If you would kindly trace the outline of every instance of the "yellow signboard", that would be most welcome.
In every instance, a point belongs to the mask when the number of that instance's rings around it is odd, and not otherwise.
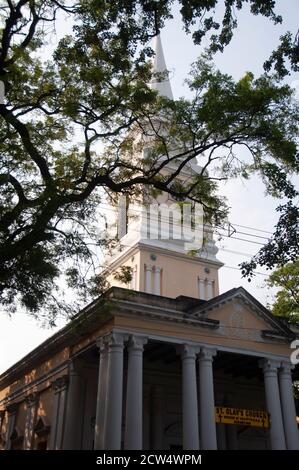
[[[250,410],[234,408],[226,407],[215,407],[215,417],[216,423],[231,424],[243,425],[247,426],[256,427],[269,428],[269,414],[265,411]]]

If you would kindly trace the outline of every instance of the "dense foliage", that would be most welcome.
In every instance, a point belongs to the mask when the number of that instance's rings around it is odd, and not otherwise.
[[[182,18],[186,31],[191,30],[197,44],[207,32],[214,30],[209,53],[195,63],[188,80],[194,96],[192,100],[171,101],[159,96],[149,85],[152,77],[150,61],[153,52],[147,44],[171,17],[172,1],[122,1],[82,0],[75,2],[48,0],[5,0],[0,8],[1,19],[0,80],[5,84],[5,100],[0,106],[0,297],[3,305],[14,308],[19,300],[33,314],[46,306],[53,317],[63,307],[56,292],[63,273],[67,283],[77,291],[96,285],[93,295],[103,287],[98,275],[93,285],[88,277],[96,248],[110,243],[105,234],[99,232],[101,211],[97,210],[102,202],[118,193],[139,197],[145,190],[166,191],[178,199],[185,197],[203,203],[208,221],[217,225],[227,214],[225,203],[216,193],[218,179],[259,172],[269,192],[285,196],[292,200],[296,193],[287,176],[298,169],[296,138],[298,121],[298,110],[290,88],[279,83],[278,76],[286,73],[284,57],[291,58],[290,67],[297,68],[298,46],[284,40],[284,48],[275,52],[267,66],[276,65],[276,76],[264,75],[256,79],[249,72],[238,82],[214,69],[211,62],[211,54],[229,43],[237,23],[233,12],[247,2],[240,0],[180,1]],[[282,19],[274,14],[275,1],[250,0],[251,13],[265,15],[278,23]],[[202,167],[201,173],[183,184],[178,184],[177,177],[185,165],[196,156]],[[73,26],[71,33],[62,37],[54,47],[49,43],[57,26],[68,20]],[[217,3],[225,5],[222,25],[213,20],[213,10]],[[248,150],[244,161],[239,156],[240,145]],[[174,162],[176,170],[165,172],[165,167]]]
[[[267,283],[270,287],[276,287],[278,289],[272,309],[274,314],[280,316],[287,318],[291,322],[299,322],[299,260],[297,259],[296,261],[289,263],[282,267],[275,270],[270,276]]]

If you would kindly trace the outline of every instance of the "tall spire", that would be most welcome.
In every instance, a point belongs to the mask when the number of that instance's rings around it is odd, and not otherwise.
[[[158,34],[154,40],[154,49],[155,55],[153,61],[153,73],[165,73],[165,78],[163,81],[159,81],[159,79],[154,77],[151,82],[151,88],[158,91],[159,94],[172,100],[173,100],[173,96],[169,79],[169,75],[167,71],[162,45],[160,34]]]

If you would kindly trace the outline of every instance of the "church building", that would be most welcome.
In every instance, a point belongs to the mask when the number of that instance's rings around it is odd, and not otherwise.
[[[292,345],[299,336],[299,327],[274,316],[241,286],[219,293],[218,272],[223,265],[217,258],[217,250],[211,227],[205,227],[202,235],[191,240],[177,236],[175,204],[168,214],[169,200],[161,194],[148,211],[121,199],[117,209],[115,222],[121,247],[106,255],[104,273],[111,286],[103,295],[78,313],[75,319],[11,367],[0,376],[0,449],[68,449],[221,450],[288,450],[299,449],[299,436],[292,382],[299,379],[299,366],[291,362]],[[166,72],[166,67],[159,35],[156,39],[154,66],[156,72]],[[152,85],[162,96],[173,98],[168,76]],[[200,170],[196,161],[191,161],[184,169],[179,178],[186,178]],[[132,279],[126,284],[113,274],[123,267],[130,269]],[[189,235],[196,232],[196,226],[187,230]],[[157,204],[164,208],[155,212]]]

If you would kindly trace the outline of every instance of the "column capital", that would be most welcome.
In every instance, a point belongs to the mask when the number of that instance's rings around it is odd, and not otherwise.
[[[107,346],[110,348],[116,347],[120,347],[123,348],[124,346],[124,342],[128,340],[128,334],[120,333],[112,331],[112,332],[107,335],[104,337],[107,342]]]
[[[148,340],[148,338],[144,336],[132,335],[130,335],[127,345],[129,351],[137,350],[139,351],[143,351],[144,345],[147,344]]]
[[[199,348],[196,346],[192,345],[185,343],[187,344],[178,345],[176,348],[176,352],[181,355],[182,359],[190,358],[194,359],[192,358],[196,359],[196,356],[199,352]]]
[[[200,349],[199,356],[198,354],[199,361],[212,361],[214,356],[217,354],[217,349],[204,346],[205,347],[201,347]]]
[[[96,343],[96,345],[100,352],[101,353],[107,352],[109,347],[122,347],[124,346],[124,342],[128,340],[129,336],[129,335],[124,333],[120,333],[112,331],[104,336],[97,338]]]
[[[295,365],[290,362],[286,360],[281,362],[280,368],[279,370],[280,374],[284,374],[291,375],[292,373],[292,371],[295,367]]]
[[[145,270],[148,271],[152,271],[153,269],[153,265],[146,264],[145,266]]]
[[[258,363],[260,368],[262,368],[264,372],[265,373],[269,372],[276,373],[281,366],[281,362],[279,360],[267,358],[263,358],[265,359],[261,359]]]
[[[39,395],[36,393],[32,393],[25,398],[25,402],[27,407],[28,408],[32,407],[38,404],[39,399]]]
[[[67,389],[69,382],[69,377],[66,375],[59,377],[51,383],[54,390],[55,395],[56,394]]]
[[[100,353],[106,352],[108,347],[108,338],[107,336],[103,336],[96,339],[96,345]]]

